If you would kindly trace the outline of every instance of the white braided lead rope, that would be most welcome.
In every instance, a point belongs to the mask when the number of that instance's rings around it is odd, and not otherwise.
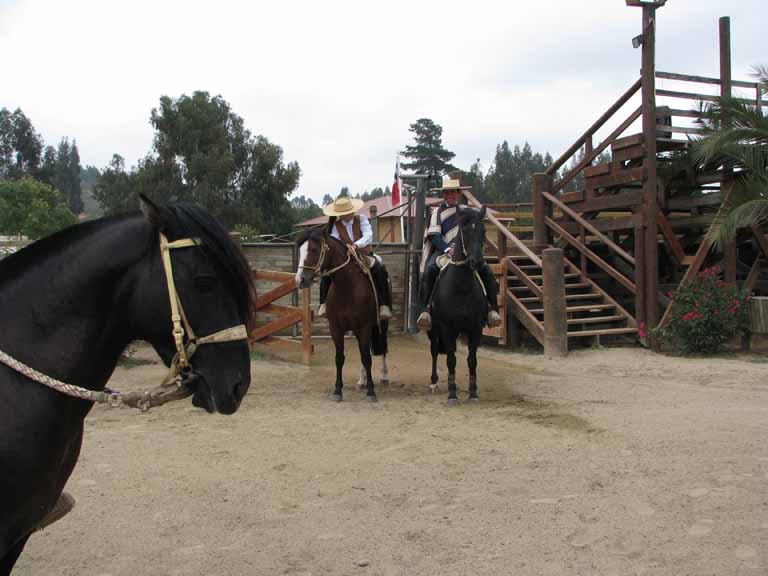
[[[46,375],[28,366],[12,357],[0,350],[0,360],[3,364],[35,381],[55,390],[70,396],[86,400],[97,402],[108,402],[108,394],[102,392],[89,390],[78,386],[66,383]]]

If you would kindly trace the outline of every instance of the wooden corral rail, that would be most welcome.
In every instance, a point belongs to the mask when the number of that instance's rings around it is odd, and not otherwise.
[[[274,304],[275,301],[297,290],[294,273],[255,269],[252,273],[255,281],[265,281],[279,283],[278,286],[259,296],[256,305],[257,311],[275,315],[275,319],[253,331],[248,337],[251,342],[282,340],[299,344],[298,341],[274,335],[298,323],[302,324],[302,359],[305,364],[309,364],[313,350],[313,346],[311,342],[311,326],[313,318],[313,313],[310,308],[310,288],[300,290],[302,304],[298,307]]]

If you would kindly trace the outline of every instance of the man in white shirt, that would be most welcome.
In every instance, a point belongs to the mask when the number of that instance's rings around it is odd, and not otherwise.
[[[328,229],[331,236],[338,239],[347,245],[352,245],[358,253],[373,257],[375,262],[370,270],[378,295],[379,305],[379,317],[383,320],[391,318],[391,292],[388,274],[380,258],[372,254],[373,233],[369,220],[364,214],[355,214],[365,204],[362,200],[345,197],[339,197],[332,203],[323,208],[323,213],[329,216]],[[317,316],[326,317],[325,299],[332,280],[331,276],[323,276],[320,283],[320,306]]]

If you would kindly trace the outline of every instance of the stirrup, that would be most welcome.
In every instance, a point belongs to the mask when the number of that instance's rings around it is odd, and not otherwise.
[[[318,311],[318,316],[324,318],[326,317],[326,307],[325,303],[322,303],[319,308]]]
[[[432,325],[431,314],[427,311],[423,311],[417,320],[417,327],[424,329],[431,329]]]
[[[387,320],[391,318],[392,317],[392,313],[389,307],[390,306],[382,305],[379,308],[379,316],[381,320]]]

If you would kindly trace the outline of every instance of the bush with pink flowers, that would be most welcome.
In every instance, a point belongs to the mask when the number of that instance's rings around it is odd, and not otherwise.
[[[721,279],[719,266],[714,266],[700,272],[690,284],[677,290],[672,296],[672,307],[670,319],[666,327],[659,331],[662,340],[669,342],[685,353],[699,353],[710,354],[719,351],[722,345],[733,336],[744,332],[748,325],[748,293]]]

